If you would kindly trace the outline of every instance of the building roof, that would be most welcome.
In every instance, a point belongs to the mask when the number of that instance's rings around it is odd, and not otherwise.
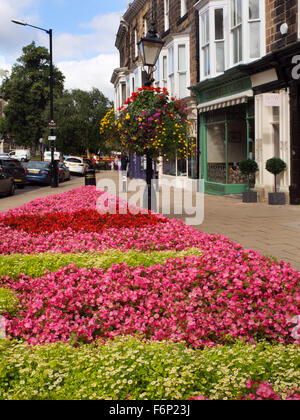
[[[117,49],[120,49],[121,44],[125,35],[128,31],[129,25],[132,20],[139,12],[144,6],[147,2],[147,0],[134,0],[133,2],[129,4],[129,6],[127,10],[121,19],[119,29],[117,34],[116,41],[115,45]]]

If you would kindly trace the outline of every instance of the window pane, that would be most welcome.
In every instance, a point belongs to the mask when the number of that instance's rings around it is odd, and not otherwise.
[[[183,73],[179,74],[179,94],[180,98],[183,98],[187,96],[187,80],[186,73]]]
[[[163,79],[166,80],[167,78],[167,56],[163,56]]]
[[[215,12],[215,39],[218,40],[223,40],[224,38],[224,34],[223,15],[223,9],[216,9]]]
[[[217,42],[216,45],[216,69],[217,73],[219,73],[224,72],[225,68],[225,64],[224,49],[224,42]]]
[[[184,45],[179,45],[178,48],[178,70],[181,71],[185,71],[186,69],[186,46]]]
[[[243,60],[242,51],[242,27],[240,26],[233,31],[233,41],[234,57],[234,62],[235,64]]]
[[[240,24],[242,21],[242,0],[236,0],[237,2],[237,24]]]
[[[239,25],[241,22],[242,24],[242,0],[231,0],[231,5],[232,23],[232,27]]]
[[[249,0],[249,19],[259,19],[260,17],[259,0]]]
[[[172,75],[169,77],[170,81],[170,93],[173,97],[175,88],[174,83],[174,75]]]
[[[208,12],[201,16],[201,24],[202,28],[201,35],[202,33],[201,45],[203,46],[209,43],[209,16]]]
[[[169,48],[169,74],[174,73],[174,48],[172,47],[173,48]]]
[[[260,56],[260,22],[254,22],[250,23],[250,58],[259,58]]]
[[[204,75],[207,76],[210,74],[210,51],[209,46],[208,46],[203,49],[204,65]]]

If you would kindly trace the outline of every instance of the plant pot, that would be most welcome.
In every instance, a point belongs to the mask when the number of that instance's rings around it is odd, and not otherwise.
[[[251,191],[247,191],[243,193],[243,203],[257,203],[258,201],[258,197],[257,192]]]
[[[269,193],[269,205],[285,205],[286,203],[286,197],[285,193],[275,192],[277,193]]]

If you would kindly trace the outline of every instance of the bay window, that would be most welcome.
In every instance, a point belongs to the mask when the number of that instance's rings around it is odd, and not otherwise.
[[[225,68],[225,49],[224,51],[225,46],[224,33],[224,13],[223,9],[215,9],[214,11],[215,17],[214,15],[215,21],[215,37],[216,59],[216,73],[220,73],[224,72]]]
[[[242,0],[231,0],[231,28],[233,43],[233,64],[237,64],[243,60],[243,41],[242,10]]]
[[[261,31],[260,8],[260,0],[249,0],[249,41],[250,59],[260,58],[261,52]]]
[[[229,68],[242,63],[247,63],[260,58],[265,54],[266,45],[265,44],[265,0],[208,0],[201,9],[201,2],[198,2],[199,16],[200,74],[200,79],[202,80],[220,75]]]
[[[202,73],[204,77],[206,77],[210,75],[210,34],[209,15],[209,11],[207,11],[201,15],[201,41],[202,69]]]
[[[173,96],[175,92],[174,93],[175,88],[174,83],[174,47],[172,46],[173,47],[168,48],[168,55],[169,59],[168,68],[169,89],[171,96]]]
[[[187,94],[187,63],[186,50],[186,46],[187,45],[183,44],[182,45],[178,45],[178,69],[179,89],[179,98],[183,98],[188,95]]]

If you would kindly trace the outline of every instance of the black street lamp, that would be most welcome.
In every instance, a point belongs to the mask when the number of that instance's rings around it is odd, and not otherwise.
[[[13,23],[24,26],[28,26],[45,32],[49,35],[50,53],[50,115],[51,123],[49,124],[51,136],[50,144],[51,152],[51,188],[57,188],[59,184],[58,175],[58,168],[57,163],[54,159],[54,142],[53,138],[55,137],[54,132],[55,127],[54,118],[54,101],[53,96],[54,98],[53,92],[54,88],[53,77],[53,41],[52,43],[53,36],[53,32],[51,28],[49,30],[29,24],[23,21],[17,20],[12,20]]]
[[[154,68],[157,62],[162,49],[165,43],[158,37],[156,27],[156,23],[153,19],[151,26],[146,36],[138,43],[144,67],[148,65],[148,72],[146,72],[146,77],[147,77],[145,85],[147,87],[151,87],[154,81],[152,76]],[[151,154],[147,150],[146,155],[147,161],[146,174],[146,178],[148,194],[148,210],[151,211],[152,209],[151,200],[152,202],[152,189],[153,167],[153,163]]]

